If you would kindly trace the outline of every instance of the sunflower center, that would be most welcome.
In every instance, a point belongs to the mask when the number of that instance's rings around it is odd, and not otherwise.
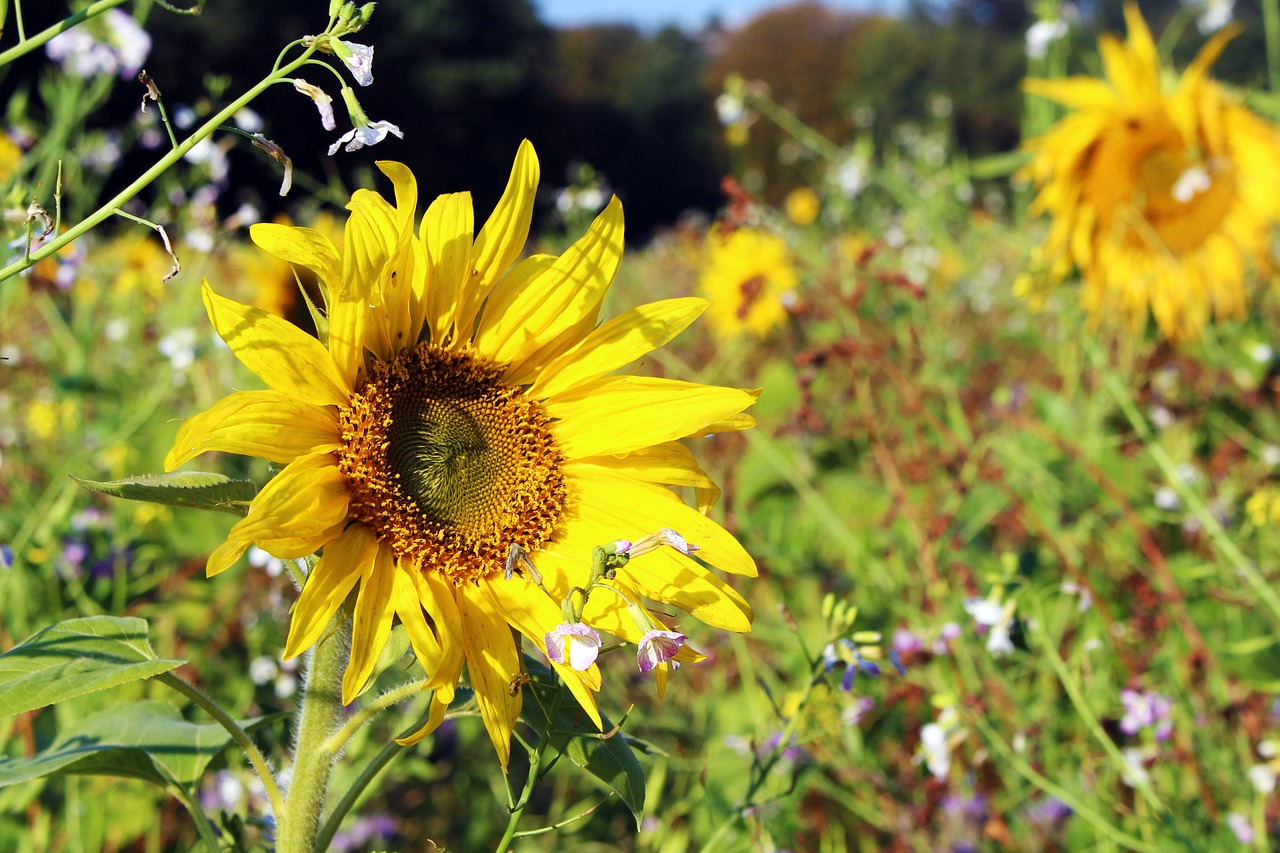
[[[1165,110],[1155,110],[1131,117],[1103,134],[1089,155],[1084,195],[1095,204],[1100,229],[1118,228],[1118,235],[1130,246],[1163,255],[1181,256],[1199,248],[1209,236],[1217,232],[1230,210],[1235,193],[1235,173],[1230,161],[1223,158],[1202,159],[1199,152],[1187,143]]]
[[[1139,181],[1144,190],[1145,202],[1143,217],[1166,248],[1177,256],[1198,248],[1209,235],[1216,232],[1229,210],[1234,193],[1234,180],[1228,164],[1222,161],[1203,163],[1192,157],[1188,151],[1159,148],[1146,155],[1139,167]]]
[[[566,492],[561,467],[564,460],[551,436],[549,419],[535,401],[501,381],[501,370],[466,353],[444,351],[423,343],[400,353],[392,362],[375,362],[366,381],[340,416],[344,445],[337,455],[352,496],[352,515],[375,531],[401,558],[460,582],[487,577],[504,570],[507,552],[513,542],[533,551],[550,539],[564,510]]]
[[[763,275],[757,274],[742,282],[739,286],[739,294],[741,298],[736,311],[736,315],[739,320],[745,320],[753,307],[763,294],[765,288],[766,280]]]

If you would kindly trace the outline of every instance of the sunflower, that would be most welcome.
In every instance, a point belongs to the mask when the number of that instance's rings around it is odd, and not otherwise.
[[[714,334],[722,343],[746,332],[757,338],[764,338],[787,318],[787,303],[793,299],[798,278],[787,243],[778,236],[753,227],[740,227],[728,232],[716,227],[707,237],[707,260],[700,274],[699,285],[702,292],[710,301],[708,316]]]
[[[1240,317],[1245,309],[1245,262],[1265,263],[1269,228],[1280,215],[1280,137],[1276,129],[1236,102],[1206,74],[1236,28],[1212,37],[1177,82],[1164,79],[1152,36],[1135,4],[1124,6],[1129,33],[1126,44],[1106,35],[1099,43],[1107,81],[1086,77],[1026,81],[1026,90],[1070,107],[1072,111],[1047,132],[1025,144],[1035,157],[1025,171],[1041,187],[1031,211],[1053,217],[1040,261],[1052,280],[1064,279],[1074,264],[1084,277],[1083,305],[1094,318],[1118,312],[1136,329],[1153,313],[1163,334],[1174,340],[1196,339],[1211,316]]]
[[[547,634],[562,622],[561,600],[585,581],[595,546],[671,527],[701,548],[699,561],[668,547],[629,562],[610,585],[622,595],[590,596],[581,620],[634,644],[666,626],[644,606],[644,600],[675,606],[717,628],[747,632],[753,613],[743,597],[704,566],[754,577],[754,561],[731,535],[666,487],[691,486],[704,511],[720,493],[679,438],[749,428],[754,392],[614,372],[670,340],[705,310],[705,300],[684,297],[643,305],[598,325],[596,316],[623,254],[623,211],[615,197],[579,241],[558,257],[538,254],[522,259],[540,167],[528,141],[521,145],[506,189],[490,219],[474,238],[470,194],[442,195],[429,206],[415,235],[416,180],[404,164],[378,163],[395,188],[394,204],[373,191],[355,191],[340,252],[321,232],[306,228],[260,223],[250,233],[260,248],[314,272],[326,291],[327,310],[320,341],[270,313],[220,297],[205,282],[202,294],[211,322],[238,358],[270,388],[234,393],[184,423],[165,462],[170,471],[202,452],[218,450],[254,456],[285,466],[260,491],[226,540],[208,559],[208,575],[228,569],[253,542],[282,559],[322,552],[294,607],[285,654],[293,658],[321,639],[330,620],[353,598],[350,655],[342,686],[343,702],[351,702],[368,684],[395,622],[401,624],[434,692],[428,724],[405,743],[421,738],[441,722],[465,663],[483,720],[505,769],[521,700],[521,658],[512,627],[545,654]],[[597,727],[600,671],[551,662]],[[506,567],[516,544],[537,569],[512,574]],[[674,661],[702,658],[684,647]]]

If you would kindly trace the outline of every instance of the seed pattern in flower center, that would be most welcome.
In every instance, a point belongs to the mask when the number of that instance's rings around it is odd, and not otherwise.
[[[551,435],[547,416],[536,402],[501,381],[501,370],[469,354],[442,350],[423,343],[400,353],[393,361],[373,363],[367,380],[340,415],[344,447],[336,454],[352,495],[351,514],[389,543],[398,557],[419,565],[423,571],[439,571],[456,582],[473,581],[502,572],[512,542],[533,551],[550,539],[563,512],[567,495],[561,470],[564,460]]]

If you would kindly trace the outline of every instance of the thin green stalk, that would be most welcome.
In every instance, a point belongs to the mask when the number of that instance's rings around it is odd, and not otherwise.
[[[283,809],[278,822],[277,853],[313,853],[334,758],[321,748],[337,729],[342,710],[341,693],[342,674],[349,654],[350,634],[349,622],[344,625],[317,645],[308,654],[308,668],[300,712],[293,770]]]
[[[317,43],[313,43],[295,60],[285,65],[275,67],[270,74],[214,115],[180,144],[171,150],[139,177],[83,220],[33,251],[26,257],[0,269],[0,283],[45,258],[52,255],[107,219],[130,200],[178,162],[198,143],[210,135],[272,85],[287,77],[306,62],[317,49]]]
[[[231,735],[232,739],[241,747],[263,784],[273,816],[278,819],[283,812],[284,802],[274,776],[264,757],[256,745],[244,730],[212,700],[197,688],[171,673],[167,672],[154,677],[157,681],[173,689],[195,702]]]
[[[1132,398],[1106,363],[1095,340],[1084,335],[1085,348],[1092,363],[1101,373],[1104,384],[1170,485],[1177,493],[1191,514],[1195,516],[1220,555],[1226,559],[1268,609],[1276,627],[1280,630],[1280,598],[1252,561],[1245,556],[1201,498],[1179,474],[1176,466],[1160,444],[1155,440],[1150,428],[1142,416]]]
[[[798,497],[817,517],[834,540],[842,546],[851,565],[857,565],[865,560],[867,554],[865,544],[855,536],[847,523],[812,485],[809,479],[796,469],[775,446],[772,440],[758,430],[748,430],[743,434],[750,445],[764,456],[795,490]],[[888,589],[889,578],[878,578],[883,589]]]
[[[1105,751],[1118,775],[1133,777],[1127,773],[1127,762],[1113,740],[1106,732],[1086,702],[1078,682],[1071,674],[1045,627],[1046,622],[1039,598],[1034,593],[1028,593],[1024,599],[1030,601],[1034,612],[1034,623],[1028,622],[1028,636],[1034,636],[1086,728]],[[1159,814],[1169,817],[1169,809],[1155,794],[1148,781],[1138,778],[1129,778],[1134,787],[1148,804]]]
[[[740,802],[720,824],[710,838],[701,848],[702,853],[714,850],[721,840],[743,817],[747,809],[754,805],[754,798],[771,774],[773,769],[789,747],[802,717],[802,710],[806,708],[814,686],[819,683],[822,666],[821,661],[813,661],[803,692],[796,706],[799,710],[789,718],[778,736],[777,743],[767,757],[756,766],[747,790]]]
[[[1038,772],[1000,738],[988,722],[979,715],[966,716],[981,732],[987,743],[994,747],[1004,761],[1016,771],[1039,789],[1067,805],[1077,814],[1092,825],[1114,843],[1142,853],[1158,853],[1158,849],[1124,832],[1110,823],[1103,817],[1086,806],[1083,800]]]
[[[1261,7],[1263,15],[1263,23],[1267,60],[1269,88],[1272,94],[1280,94],[1280,0],[1261,0]]]
[[[510,845],[516,834],[517,826],[538,779],[545,746],[549,739],[545,736],[540,739],[538,746],[528,750],[530,764],[526,781],[518,801],[512,801],[509,794],[509,818],[507,826],[499,843],[495,849],[495,853],[504,853],[509,849]]]
[[[18,58],[37,49],[56,36],[80,23],[128,1],[126,0],[98,0],[85,8],[30,38],[25,38],[22,32],[20,7],[16,10],[19,24],[19,43],[0,53],[0,66],[4,66]]]
[[[170,779],[169,787],[170,791],[182,804],[192,818],[199,836],[210,853],[218,853],[222,849],[213,833],[212,823],[201,807],[197,798],[184,786]]]

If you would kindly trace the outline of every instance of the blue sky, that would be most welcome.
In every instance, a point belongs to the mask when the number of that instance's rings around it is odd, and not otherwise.
[[[743,23],[765,9],[786,4],[781,0],[533,0],[542,19],[549,24],[560,27],[607,23],[629,23],[647,30],[673,23],[686,28],[698,28],[717,12],[727,24]],[[891,13],[903,7],[903,0],[824,0],[826,6],[865,12]]]

